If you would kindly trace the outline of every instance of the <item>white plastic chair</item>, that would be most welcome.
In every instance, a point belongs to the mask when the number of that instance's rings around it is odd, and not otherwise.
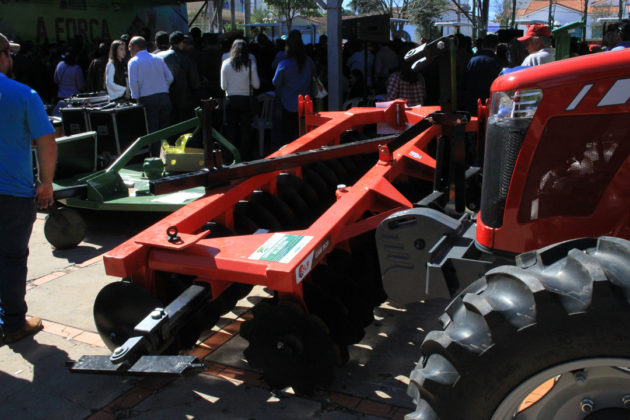
[[[254,117],[253,126],[258,130],[259,142],[259,153],[261,157],[265,157],[264,151],[265,129],[271,129],[273,125],[272,118],[273,112],[274,96],[275,98],[274,92],[267,92],[258,95],[257,99],[259,102],[259,114]]]

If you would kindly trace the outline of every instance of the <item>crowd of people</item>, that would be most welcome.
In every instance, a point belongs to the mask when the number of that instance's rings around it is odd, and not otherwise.
[[[147,112],[148,128],[150,132],[190,118],[203,97],[225,98],[225,134],[246,159],[260,158],[249,131],[258,108],[253,96],[269,91],[275,95],[270,149],[274,150],[298,137],[297,95],[311,94],[314,76],[327,83],[327,36],[321,35],[317,44],[304,45],[300,32],[294,31],[273,42],[263,32],[250,42],[239,36],[219,38],[216,34],[202,34],[198,28],[193,28],[190,33],[157,31],[151,38],[149,30],[143,31],[144,36],[121,35],[118,40],[99,43],[90,61],[81,39],[76,39],[63,49],[51,48],[45,56],[38,55],[31,43],[25,43],[15,57],[14,70],[15,78],[36,90],[45,103],[52,104],[81,92],[106,91],[112,101],[134,101],[143,104]],[[378,43],[350,39],[343,46],[342,98],[348,104],[371,104],[375,98],[392,99],[403,98],[410,106],[441,103],[445,69],[436,63],[416,72],[403,59],[406,52],[418,45],[396,39],[390,42]],[[552,36],[547,25],[531,25],[523,38],[500,44],[496,35],[487,35],[473,43],[470,37],[457,34],[457,84],[458,104],[475,115],[477,99],[487,99],[490,85],[503,69],[537,65],[553,60]],[[615,40],[611,39],[609,50],[628,41],[621,27]],[[583,44],[576,43],[571,46],[575,55],[589,52]]]

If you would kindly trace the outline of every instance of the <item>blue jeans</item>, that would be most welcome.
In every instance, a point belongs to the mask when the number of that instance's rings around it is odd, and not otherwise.
[[[5,334],[21,329],[25,324],[25,317],[27,310],[25,299],[27,270],[28,244],[36,214],[36,203],[33,198],[26,198],[4,195],[0,195],[0,328]]]

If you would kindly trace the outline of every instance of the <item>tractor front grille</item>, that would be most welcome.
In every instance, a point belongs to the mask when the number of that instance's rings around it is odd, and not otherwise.
[[[511,118],[505,119],[490,120],[487,125],[481,201],[481,219],[487,227],[497,228],[502,225],[505,206],[513,171],[524,138],[532,118]]]

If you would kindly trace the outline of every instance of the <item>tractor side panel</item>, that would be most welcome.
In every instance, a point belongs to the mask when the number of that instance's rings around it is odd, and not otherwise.
[[[616,115],[562,116],[553,118],[547,123],[533,160],[527,180],[518,216],[518,223],[527,223],[547,218],[558,217],[591,217],[600,204],[607,207],[598,210],[612,215],[628,209],[630,197],[626,195],[619,196],[617,191],[608,191],[608,186],[630,153],[630,114],[618,114]],[[612,220],[591,220],[588,229],[608,229]],[[618,199],[614,200],[605,200],[604,193],[612,193]]]

